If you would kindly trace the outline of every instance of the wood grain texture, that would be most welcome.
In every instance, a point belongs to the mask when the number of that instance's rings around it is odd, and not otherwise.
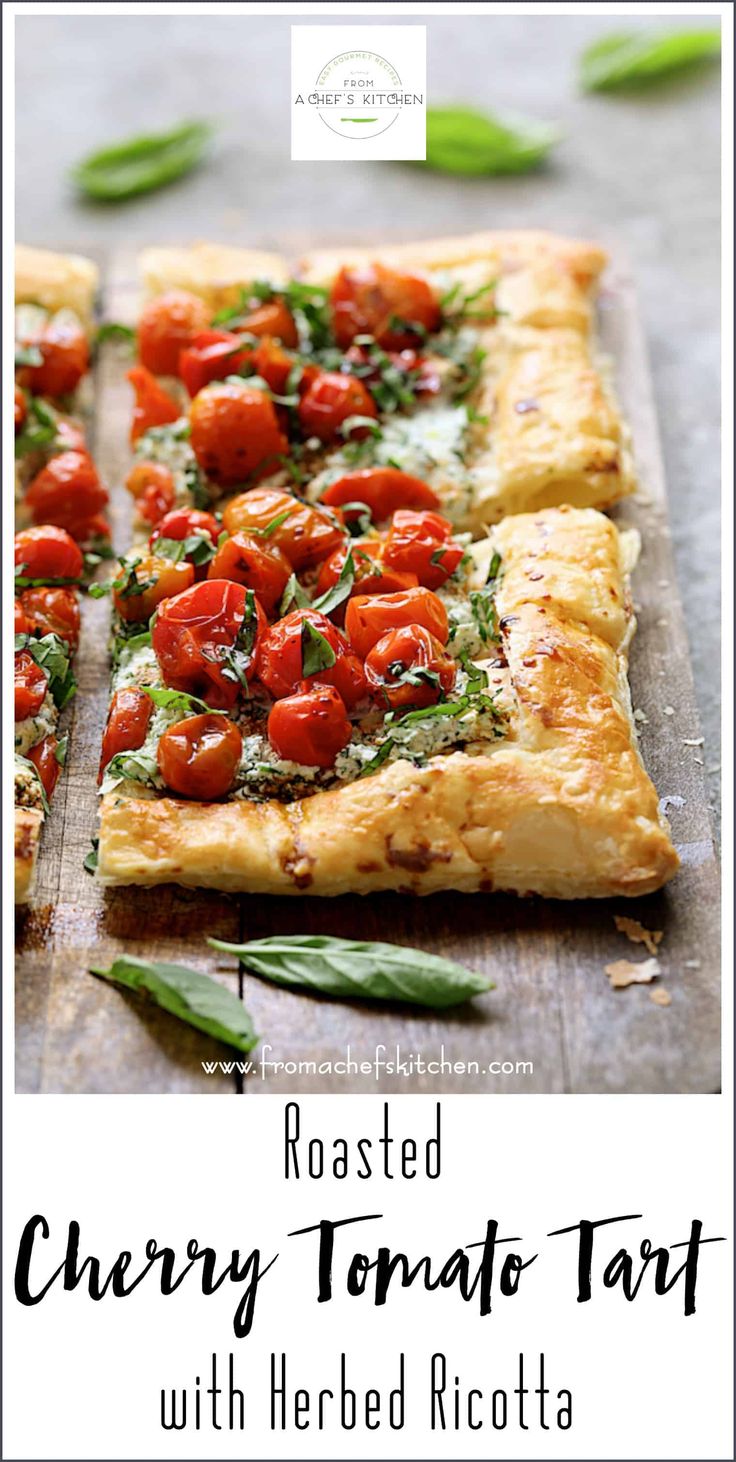
[[[333,901],[232,898],[174,888],[100,890],[81,867],[95,828],[95,775],[108,694],[107,603],[90,601],[84,605],[82,645],[77,662],[80,691],[70,713],[70,752],[43,841],[36,902],[19,921],[16,1025],[18,1090],[32,1092],[405,1092],[710,1092],[720,1083],[718,874],[704,792],[701,748],[684,744],[700,737],[682,611],[677,597],[661,458],[645,354],[630,280],[613,270],[600,303],[603,344],[614,358],[619,393],[634,436],[641,491],[613,514],[619,522],[639,528],[644,548],[633,586],[639,627],[630,659],[633,703],[648,717],[642,725],[642,753],[661,796],[679,799],[667,809],[683,867],[668,889],[641,900],[557,904],[499,896],[442,895],[412,902],[391,894]],[[428,1013],[297,995],[236,972],[234,961],[207,949],[205,934],[232,940],[277,932],[319,932],[413,944],[488,971],[497,988],[458,1012]],[[204,1073],[201,1062],[231,1059],[233,1053],[86,972],[91,964],[107,965],[122,951],[142,957],[188,961],[242,990],[262,1040],[253,1055],[281,1065],[244,1076]],[[97,371],[97,461],[112,491],[114,542],[123,548],[129,540],[129,501],[122,485],[129,461],[127,442],[130,411],[124,356],[109,346]],[[617,911],[663,931],[660,980],[673,999],[666,1009],[652,1003],[648,985],[612,991],[603,967],[615,959],[645,956],[614,928]],[[133,260],[121,255],[108,272],[104,310],[109,318],[131,318]],[[386,1062],[403,1060],[409,1071],[318,1071],[322,1063],[373,1061],[377,1048]],[[531,1062],[533,1070],[491,1075],[491,1062]],[[441,1071],[418,1071],[419,1060],[446,1063]]]

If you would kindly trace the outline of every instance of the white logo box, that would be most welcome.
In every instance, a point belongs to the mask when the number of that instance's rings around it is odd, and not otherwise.
[[[426,153],[426,27],[418,25],[385,26],[364,24],[360,25],[296,25],[291,27],[291,158],[296,161],[339,160],[353,162],[383,160],[424,160]]]

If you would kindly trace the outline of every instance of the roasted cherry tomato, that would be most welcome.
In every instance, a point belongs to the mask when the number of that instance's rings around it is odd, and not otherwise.
[[[337,690],[331,685],[319,684],[310,686],[305,681],[301,692],[277,701],[270,711],[267,728],[270,743],[279,758],[310,766],[331,767],[339,753],[351,739],[352,729],[343,700]]]
[[[187,347],[180,352],[178,367],[178,372],[190,396],[194,397],[209,383],[239,372],[242,366],[251,360],[253,353],[252,347],[244,347],[239,336],[230,331],[218,329],[205,329],[194,335]]]
[[[194,582],[194,567],[185,561],[176,562],[153,554],[146,554],[134,566],[122,565],[118,578],[124,581],[121,587],[113,590],[113,602],[118,613],[124,621],[134,623],[148,622],[155,609],[161,602],[190,588]]]
[[[192,293],[182,290],[172,290],[151,300],[145,306],[141,315],[138,330],[139,357],[142,365],[155,375],[176,375],[179,368],[180,352],[188,346],[193,336],[206,328],[209,322],[210,311],[204,301]]]
[[[98,550],[102,547],[108,548],[111,534],[110,526],[105,517],[99,513],[89,517],[73,521],[69,526],[69,531],[72,537],[80,544],[88,545],[92,550]]]
[[[225,540],[209,564],[208,578],[231,580],[252,589],[267,613],[271,615],[280,601],[292,571],[290,562],[278,546],[267,539],[259,541],[240,530]]]
[[[201,714],[181,720],[167,729],[160,738],[157,754],[159,770],[168,787],[179,795],[202,801],[209,802],[225,796],[231,789],[242,753],[242,737],[237,725],[226,716],[217,714]]]
[[[154,552],[157,541],[162,538],[177,541],[182,541],[189,538],[197,539],[198,544],[208,540],[215,549],[221,532],[221,525],[212,513],[191,508],[180,507],[166,513],[157,524],[149,538],[149,546]],[[195,570],[195,579],[206,578],[210,559],[198,565],[192,556],[193,549],[185,555],[186,561],[193,563]]]
[[[75,649],[78,643],[80,628],[80,611],[77,597],[72,589],[65,587],[41,587],[24,590],[21,595],[21,603],[30,628],[42,635],[55,634]]]
[[[21,368],[20,375],[21,382],[35,395],[62,397],[74,391],[88,368],[89,360],[89,345],[82,327],[72,311],[62,310],[48,317],[40,335],[24,343],[37,346],[43,358],[42,365]]]
[[[288,380],[295,363],[293,358],[274,340],[266,335],[252,352],[251,363],[256,374],[263,378],[275,395],[283,396],[287,393]],[[305,365],[302,369],[299,385],[305,389],[311,382],[317,372],[317,368]]]
[[[331,442],[340,435],[340,429],[349,418],[356,416],[372,418],[377,417],[377,408],[370,393],[360,380],[349,375],[337,372],[321,372],[311,383],[301,399],[298,410],[301,426],[306,436],[315,436],[324,442]],[[350,439],[361,440],[367,435],[369,427],[357,426],[349,432]]]
[[[353,587],[351,593],[356,594],[391,593],[417,586],[418,582],[416,575],[400,572],[385,565],[382,556],[383,544],[381,540],[366,539],[343,544],[330,555],[320,568],[316,586],[317,595],[323,594],[336,583],[344,566],[349,548],[351,549],[355,570]]]
[[[436,589],[442,586],[458,567],[464,556],[464,547],[452,538],[452,526],[447,519],[434,512],[417,512],[399,510],[394,515],[383,553],[385,563],[397,570],[416,573],[419,583],[430,589]]]
[[[349,600],[346,612],[345,629],[351,644],[360,657],[365,658],[374,645],[390,630],[409,624],[424,626],[444,645],[447,641],[449,629],[447,614],[441,600],[429,590],[419,587],[396,593],[367,596],[359,595]]]
[[[14,421],[15,431],[18,432],[22,427],[25,421],[27,414],[27,400],[24,392],[16,383],[14,394]]]
[[[249,681],[255,673],[259,639],[267,627],[265,615],[258,601],[242,585],[223,580],[206,580],[160,606],[152,632],[152,644],[167,686],[198,696],[217,709],[229,709],[234,705],[242,688],[240,674]]]
[[[15,635],[30,633],[30,626],[25,614],[24,608],[20,599],[16,597],[14,601],[14,631]]]
[[[433,704],[439,700],[441,694],[447,695],[455,683],[456,667],[454,660],[445,651],[441,643],[430,631],[418,624],[409,624],[386,633],[373,647],[365,659],[365,674],[371,694],[379,704],[395,709],[410,705],[420,708]]]
[[[366,693],[366,683],[362,664],[342,634],[326,616],[311,609],[294,610],[266,631],[260,643],[257,669],[258,677],[276,699],[292,695],[302,682],[310,686],[316,683],[334,685],[348,707],[352,708]],[[305,674],[303,648],[303,627],[305,620],[324,639],[335,657],[334,663],[308,675]]]
[[[207,475],[224,484],[234,484],[273,468],[277,459],[288,451],[288,441],[281,429],[273,403],[264,392],[242,382],[215,382],[196,395],[190,407],[191,445],[200,466]]]
[[[130,436],[131,443],[135,443],[141,435],[151,428],[171,423],[179,419],[182,414],[182,409],[179,404],[160,384],[149,370],[142,366],[136,366],[127,372],[127,378],[133,387],[135,396]]]
[[[21,721],[38,713],[46,695],[48,683],[45,673],[27,651],[20,651],[15,654],[15,721]]]
[[[264,488],[259,488],[242,494],[229,501],[223,513],[223,526],[230,535],[240,530],[263,541],[268,546],[277,545],[296,571],[319,562],[336,548],[343,539],[344,534],[339,515],[308,504],[284,491]]]
[[[84,451],[69,450],[52,457],[32,481],[25,496],[25,504],[36,524],[50,524],[66,528],[77,539],[76,526],[99,512],[108,500],[108,494],[102,485],[91,457]]]
[[[344,349],[352,343],[356,335],[369,334],[385,349],[399,350],[416,343],[417,337],[438,329],[441,322],[440,306],[429,284],[419,277],[403,274],[378,263],[359,268],[343,268],[336,277],[330,295],[333,331],[339,345]]]
[[[141,689],[134,686],[117,690],[112,696],[103,737],[99,775],[100,782],[105,769],[112,757],[119,753],[139,749],[145,741],[154,707],[151,698]]]
[[[15,534],[14,551],[16,572],[32,579],[80,578],[83,568],[83,555],[77,544],[68,532],[62,528],[48,524],[22,530]]]
[[[174,506],[176,494],[174,477],[170,470],[162,464],[150,461],[143,461],[135,464],[128,476],[126,484],[128,490],[136,500],[138,516],[147,522],[157,524]]]
[[[342,477],[329,485],[321,496],[321,502],[333,506],[342,506],[349,503],[361,503],[368,507],[374,522],[378,523],[386,520],[398,509],[431,509],[439,506],[439,498],[424,481],[398,469],[387,467],[376,467],[357,470]],[[345,512],[346,522],[359,515],[359,509]]]
[[[27,757],[35,766],[48,800],[52,797],[61,769],[56,753],[58,742],[56,736],[50,735],[29,749]]]
[[[238,322],[238,329],[244,333],[260,337],[267,336],[273,337],[289,348],[296,348],[300,342],[294,318],[283,300],[275,299],[257,307]]]

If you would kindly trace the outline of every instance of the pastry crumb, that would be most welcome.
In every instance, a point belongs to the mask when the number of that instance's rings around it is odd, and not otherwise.
[[[704,745],[704,737],[696,738],[683,738],[682,743],[683,745],[695,747],[699,747]]]
[[[636,963],[626,960],[619,960],[605,966],[604,970],[609,979],[612,989],[621,989],[636,983],[649,983],[661,972],[657,958],[651,958]]]
[[[650,1000],[658,1006],[665,1007],[671,1005],[671,995],[666,989],[660,986],[650,991],[649,996]]]
[[[657,948],[664,936],[664,930],[648,930],[638,921],[628,916],[614,915],[614,922],[618,931],[624,934],[631,942],[644,944],[648,951],[653,956],[657,954]]]
[[[684,962],[684,967],[687,969],[691,969],[696,970],[701,968],[701,963],[700,959],[691,959]]]
[[[670,808],[679,810],[685,806],[685,799],[678,795],[666,795],[660,799],[659,810],[665,816]]]
[[[675,716],[675,710],[672,706],[668,705],[663,708],[663,714],[667,716]]]
[[[633,715],[634,720],[642,724],[649,724],[649,719],[645,713],[641,708],[634,708]]]

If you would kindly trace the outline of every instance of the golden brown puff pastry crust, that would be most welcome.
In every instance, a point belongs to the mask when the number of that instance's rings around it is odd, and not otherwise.
[[[145,292],[150,296],[174,288],[185,289],[202,296],[214,311],[239,304],[241,289],[262,278],[276,284],[285,282],[289,276],[286,260],[277,254],[201,242],[182,247],[149,247],[139,255],[139,272]]]
[[[16,807],[14,822],[14,864],[15,904],[25,903],[29,899],[32,889],[38,851],[44,818],[43,811],[21,807]]]
[[[399,760],[363,780],[291,803],[234,801],[212,805],[112,793],[103,799],[98,872],[103,882],[151,884],[170,881],[231,891],[331,895],[392,889],[415,892],[503,890],[565,898],[642,894],[657,888],[675,872],[678,861],[652,785],[639,758],[629,704],[625,659],[632,618],[626,595],[624,554],[615,526],[596,512],[562,508],[505,521],[493,535],[505,569],[497,599],[513,702],[508,736],[483,755],[480,747],[431,758],[423,768]]]
[[[94,305],[99,281],[99,272],[96,265],[89,259],[76,255],[63,254],[18,244],[15,251],[15,304],[36,303],[51,311],[66,308],[74,310],[89,331],[92,327]]]

